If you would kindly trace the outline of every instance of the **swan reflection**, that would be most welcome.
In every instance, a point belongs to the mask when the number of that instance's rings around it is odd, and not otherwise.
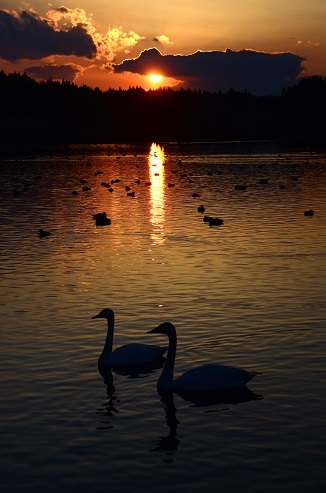
[[[194,405],[189,407],[201,407],[218,406],[216,409],[207,409],[205,413],[226,411],[225,407],[221,408],[219,406],[231,405],[235,405],[255,400],[260,400],[264,398],[261,394],[256,394],[246,387],[224,391],[196,392],[188,392],[176,393],[182,399]],[[158,393],[164,406],[164,410],[166,423],[169,429],[169,433],[163,437],[159,437],[158,445],[149,451],[154,452],[163,452],[170,457],[163,459],[163,462],[173,462],[173,453],[177,451],[180,441],[177,437],[177,427],[180,423],[176,416],[177,409],[174,404],[174,393],[168,390],[159,390]]]
[[[108,368],[99,367],[99,372],[103,379],[106,386],[107,401],[103,403],[101,407],[97,410],[97,414],[109,420],[103,421],[96,429],[109,429],[114,427],[110,419],[119,413],[119,411],[116,406],[119,401],[116,391],[113,374],[116,374],[122,376],[126,376],[131,379],[138,378],[144,378],[152,373],[156,370],[162,368],[165,361],[165,357],[161,357],[161,359],[135,367],[136,366],[129,366],[107,367]]]
[[[113,381],[113,377],[112,372],[109,368],[105,371],[100,372],[104,380],[106,387],[106,392],[108,399],[102,406],[98,409],[97,414],[101,416],[106,418],[111,418],[115,416],[119,412],[115,405],[116,402],[118,402],[118,398],[115,394],[116,390]],[[110,419],[107,421],[102,421],[100,426],[97,427],[97,429],[109,429],[114,427]]]
[[[172,392],[167,391],[158,392],[161,398],[161,402],[165,405],[164,409],[166,422],[169,429],[168,435],[159,438],[158,444],[155,448],[149,451],[156,452],[164,452],[168,455],[173,456],[173,452],[177,450],[180,443],[179,439],[176,438],[177,432],[177,426],[179,422],[176,417],[176,409],[174,403],[174,397]],[[172,458],[164,460],[164,462],[173,462]]]
[[[164,163],[165,159],[164,148],[154,143],[152,143],[148,158],[149,172],[151,184],[150,191],[150,221],[152,225],[152,230],[151,237],[153,244],[163,244],[165,241],[164,225],[165,219],[165,207],[164,184]]]

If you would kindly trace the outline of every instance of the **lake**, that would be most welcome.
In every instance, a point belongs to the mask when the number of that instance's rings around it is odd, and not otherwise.
[[[325,489],[326,400],[325,396],[326,312],[325,290],[326,270],[326,151],[313,148],[307,149],[275,142],[219,143],[179,143],[18,148],[8,147],[1,152],[1,363],[1,482],[4,493],[23,492],[165,492],[196,493],[200,491],[318,493]],[[132,341],[166,345],[165,336],[146,333],[164,320],[174,323],[179,338],[174,375],[206,362],[226,364],[260,372],[242,391],[194,402],[173,394],[160,397],[155,386],[163,365],[130,373],[113,370],[112,375],[101,375],[96,364],[106,337],[106,320],[90,319],[107,306],[115,311],[114,348]],[[105,210],[112,224],[96,227],[92,215]],[[223,225],[210,227],[203,219],[205,214],[223,219]],[[52,233],[46,238],[37,237],[40,228]],[[314,216],[304,216],[305,210],[314,210]],[[204,204],[205,213],[197,211]]]

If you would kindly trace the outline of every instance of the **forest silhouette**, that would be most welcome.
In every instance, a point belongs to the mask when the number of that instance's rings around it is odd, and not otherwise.
[[[5,74],[2,70],[0,74],[1,122],[0,144],[50,144],[170,141],[209,141],[263,139],[282,139],[300,141],[323,141],[326,137],[325,115],[326,111],[326,78],[315,76],[301,79],[295,85],[283,90],[279,96],[257,96],[244,92],[237,92],[232,89],[225,93],[211,93],[204,91],[164,88],[146,91],[140,87],[132,87],[127,90],[102,90],[84,85],[80,86],[68,81],[54,81],[38,82],[24,74],[13,73]]]

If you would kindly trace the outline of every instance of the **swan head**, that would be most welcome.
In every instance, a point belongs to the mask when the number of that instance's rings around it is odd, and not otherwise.
[[[99,313],[95,316],[91,317],[93,319],[102,318],[109,319],[113,317],[114,315],[113,311],[109,308],[105,308]]]
[[[148,333],[157,333],[164,334],[168,336],[169,336],[176,333],[176,332],[175,328],[173,324],[169,322],[164,322],[155,328],[147,332]]]

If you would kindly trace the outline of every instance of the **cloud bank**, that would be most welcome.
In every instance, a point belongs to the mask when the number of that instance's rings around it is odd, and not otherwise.
[[[73,55],[91,59],[95,57],[97,51],[96,46],[92,37],[88,32],[86,26],[81,23],[66,25],[63,29],[59,29],[55,22],[51,17],[43,18],[33,11],[22,11],[19,13],[0,10],[0,57],[11,62],[15,62],[22,59],[30,59],[35,60],[54,55],[63,55],[68,56]]]
[[[95,60],[99,63],[107,64],[113,61],[117,53],[129,54],[131,49],[144,38],[133,32],[125,33],[121,28],[113,27],[103,34],[97,31],[93,24],[92,18],[82,8],[71,9],[63,6],[56,9],[49,10],[44,18],[32,10],[23,10],[19,12],[10,12],[0,9],[0,58],[13,63],[23,59],[38,60],[51,56],[75,56]]]
[[[224,92],[232,88],[239,91],[246,91],[258,95],[272,95],[279,94],[282,89],[294,83],[303,70],[302,63],[306,59],[291,53],[277,53],[273,54],[249,50],[233,51],[229,49],[225,51],[215,51],[205,52],[199,51],[190,55],[162,55],[155,47],[142,52],[138,58],[125,60],[120,64],[113,64],[115,73],[130,72],[145,75],[153,71],[161,73],[168,77],[183,81],[186,86],[192,89],[205,90],[212,92],[220,91]]]

